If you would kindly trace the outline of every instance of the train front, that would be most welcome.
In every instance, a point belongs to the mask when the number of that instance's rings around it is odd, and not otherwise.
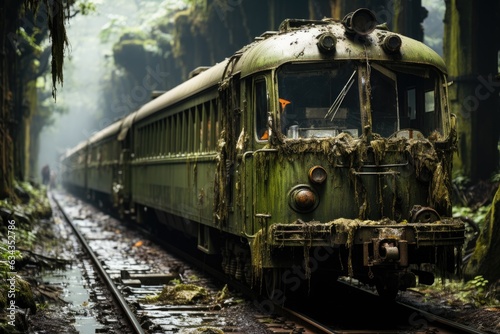
[[[380,295],[394,297],[398,291],[414,285],[417,275],[420,283],[432,284],[434,277],[425,267],[452,273],[459,268],[461,247],[464,241],[464,223],[451,217],[451,178],[452,158],[457,142],[454,120],[448,109],[445,68],[441,58],[423,44],[375,26],[373,14],[364,9],[347,16],[342,23],[314,24],[310,22],[285,21],[281,29],[283,46],[297,51],[296,60],[280,64],[273,73],[273,87],[266,97],[270,106],[259,108],[258,96],[256,103],[256,128],[258,141],[267,145],[252,153],[254,165],[253,215],[257,232],[252,239],[253,266],[276,288],[287,282],[311,278],[349,276],[376,287]]]

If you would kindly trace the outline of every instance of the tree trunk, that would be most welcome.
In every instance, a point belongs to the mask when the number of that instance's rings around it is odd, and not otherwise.
[[[467,280],[471,279],[478,275],[481,275],[492,283],[500,279],[500,257],[497,255],[500,254],[500,244],[497,240],[497,236],[500,235],[500,187],[494,197],[492,206],[485,219],[485,221],[478,239],[473,253],[469,261],[466,265],[464,271],[464,278]]]
[[[13,43],[17,27],[17,19],[22,3],[21,1],[11,0],[5,0],[0,3],[0,105],[0,199],[4,198],[10,195],[14,179],[14,146],[11,120],[14,102],[14,94],[12,84],[15,79],[14,69],[15,67],[16,51]]]
[[[500,85],[494,78],[498,71],[498,50],[500,46],[500,42],[490,36],[496,36],[499,31],[496,22],[500,10],[500,6],[497,1],[489,0],[479,6],[475,3],[468,0],[446,0],[446,10],[444,24],[444,55],[449,71],[449,80],[454,82],[449,88],[451,110],[458,116],[459,148],[459,154],[453,163],[473,182],[488,179],[498,166],[499,112],[498,89]]]

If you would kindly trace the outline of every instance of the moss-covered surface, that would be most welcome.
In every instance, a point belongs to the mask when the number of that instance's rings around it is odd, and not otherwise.
[[[26,182],[14,183],[15,195],[7,199],[0,201],[0,273],[1,277],[0,284],[0,329],[7,333],[15,333],[26,329],[26,316],[28,309],[30,314],[36,313],[37,309],[32,289],[26,278],[19,275],[24,265],[28,262],[37,237],[35,224],[40,220],[50,218],[52,214],[50,203],[47,196],[45,187],[34,185]],[[15,312],[10,310],[15,306],[17,308]]]
[[[421,197],[425,194],[427,198],[414,198],[417,203],[432,207],[441,215],[450,216],[452,207],[451,198],[451,172],[452,156],[456,149],[456,138],[454,132],[446,140],[436,133],[426,138],[410,139],[402,137],[383,138],[374,133],[370,140],[364,136],[355,138],[346,133],[327,139],[317,139],[285,140],[278,133],[267,148],[278,149],[277,153],[272,155],[260,155],[255,157],[259,180],[264,180],[258,185],[267,188],[269,192],[282,191],[280,186],[271,182],[283,182],[282,178],[269,181],[278,168],[286,163],[292,164],[297,161],[296,166],[303,166],[317,155],[318,161],[325,160],[334,168],[349,168],[348,178],[353,189],[357,206],[359,210],[358,219],[370,219],[368,211],[373,208],[375,199],[374,194],[366,189],[366,185],[359,176],[365,164],[371,165],[398,164],[403,160],[408,161],[409,165],[405,171],[408,174],[413,172],[412,176],[393,178],[393,183],[397,181],[398,195],[402,198],[407,198],[412,194],[416,195],[416,187],[420,190]],[[390,209],[394,212],[396,203],[390,208],[380,191],[378,200],[386,209]],[[346,185],[345,175],[341,175],[342,185]],[[269,193],[270,198],[277,198],[278,194]],[[411,211],[410,206],[403,211]],[[410,201],[406,199],[407,205],[411,205]],[[371,196],[372,208],[369,207]],[[386,213],[385,216],[396,217]],[[273,134],[278,132],[273,128]]]
[[[210,300],[209,295],[206,289],[202,287],[198,286],[194,284],[178,284],[174,285],[167,285],[163,288],[162,292],[158,295],[151,296],[147,296],[144,301],[150,303],[155,303],[173,305],[182,305],[200,303],[205,303]]]
[[[500,258],[498,255],[500,252],[500,243],[495,239],[500,233],[500,187],[494,196],[492,205],[485,218],[485,221],[478,239],[477,239],[474,251],[464,270],[464,277],[467,279],[471,279],[478,275],[482,276],[491,282],[495,282],[500,280]]]

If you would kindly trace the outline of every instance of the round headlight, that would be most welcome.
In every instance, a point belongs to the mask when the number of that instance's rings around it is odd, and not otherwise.
[[[289,205],[294,211],[304,213],[309,212],[313,210],[318,206],[319,202],[319,198],[316,192],[312,188],[307,185],[298,185],[292,189],[289,193]]]
[[[327,177],[327,173],[325,169],[323,167],[319,166],[314,166],[310,168],[309,173],[309,180],[314,183],[319,184],[320,184],[324,183]]]
[[[325,53],[329,53],[335,51],[336,43],[337,42],[336,38],[333,34],[329,33],[323,33],[323,34],[319,36],[318,42],[317,45],[321,52]]]
[[[393,34],[386,36],[383,41],[382,47],[387,53],[392,54],[399,52],[400,49],[402,44],[402,41],[400,37],[394,34]]]
[[[366,35],[371,33],[375,28],[377,24],[376,15],[370,10],[365,8],[361,8],[353,12],[348,14],[343,18],[342,22],[348,31],[356,33],[360,35]]]

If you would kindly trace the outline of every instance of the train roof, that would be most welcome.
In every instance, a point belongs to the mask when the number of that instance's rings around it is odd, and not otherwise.
[[[240,73],[241,78],[263,71],[272,69],[286,63],[297,62],[338,61],[347,60],[399,62],[410,64],[424,64],[439,69],[443,74],[447,72],[444,60],[434,51],[423,43],[396,33],[389,31],[382,25],[375,26],[371,32],[361,36],[354,34],[343,23],[330,19],[312,20],[286,19],[280,26],[279,31],[265,32],[252,43],[244,47],[233,55],[234,60],[232,74]],[[180,102],[189,96],[193,96],[207,89],[217,87],[230,63],[229,58],[209,68],[192,78],[184,82],[149,102],[124,120],[118,138],[122,141],[126,136],[128,130],[134,122],[141,120],[166,107]],[[334,36],[336,43],[334,52],[322,52],[318,46],[318,41],[325,35]],[[397,53],[388,52],[384,44],[387,39],[396,35],[401,44]]]
[[[362,36],[350,33],[342,23],[330,19],[320,20],[293,20],[289,19],[282,22],[279,32],[267,32],[257,41],[243,49],[241,58],[236,66],[236,70],[240,69],[242,78],[263,70],[268,70],[289,62],[303,62],[323,60],[327,61],[338,60],[358,60],[399,62],[429,65],[438,69],[444,73],[448,72],[444,60],[435,51],[421,42],[405,36],[387,30],[384,24],[376,26],[372,32]],[[322,53],[318,46],[318,42],[323,34],[329,34],[335,37],[336,41],[335,50],[329,54]],[[384,46],[384,40],[389,36],[398,36],[402,42],[398,53],[387,52]]]
[[[90,137],[89,142],[90,145],[94,144],[100,141],[109,137],[116,137],[120,130],[122,122],[123,124],[123,119],[120,119],[100,131],[95,133]]]
[[[212,87],[216,87],[222,79],[222,74],[228,62],[227,59],[222,62],[215,65],[202,72],[192,79],[186,81],[175,87],[146,104],[138,110],[134,120],[135,121],[142,119],[159,110],[169,105],[173,105],[183,100],[188,96],[192,96]]]
[[[70,157],[71,156],[81,150],[85,148],[88,144],[88,140],[85,140],[79,143],[75,146],[71,148],[67,149],[63,157],[63,160]]]

